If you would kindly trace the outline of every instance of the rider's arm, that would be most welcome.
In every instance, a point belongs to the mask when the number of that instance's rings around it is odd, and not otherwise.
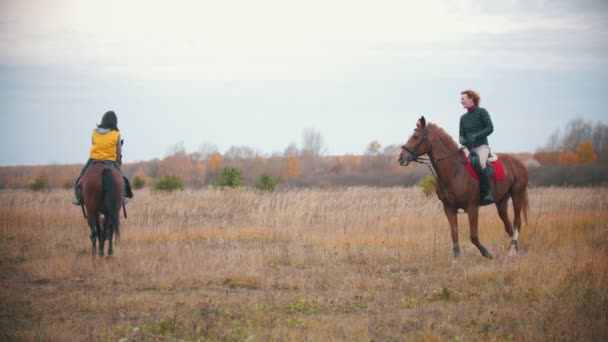
[[[462,122],[462,118],[460,119],[459,132],[459,141],[461,145],[466,145],[466,139],[464,130]]]
[[[117,159],[116,161],[120,167],[121,163],[122,165],[122,157],[121,159],[122,151],[121,136],[119,135],[118,137],[116,146],[117,154],[116,153]]]
[[[479,138],[484,138],[490,135],[493,131],[494,127],[489,114],[487,110],[483,109],[480,114],[481,116],[481,121],[484,128],[475,134]]]

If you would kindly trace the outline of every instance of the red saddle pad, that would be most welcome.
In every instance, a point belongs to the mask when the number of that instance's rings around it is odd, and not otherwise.
[[[499,160],[491,162],[490,162],[494,170],[494,173],[491,178],[492,181],[499,181],[504,179],[505,175],[505,171],[503,165],[500,161],[500,158]],[[470,174],[477,180],[479,180],[479,177],[473,168],[469,160],[466,156],[464,152],[465,151],[461,151],[462,157],[465,161],[466,166]]]

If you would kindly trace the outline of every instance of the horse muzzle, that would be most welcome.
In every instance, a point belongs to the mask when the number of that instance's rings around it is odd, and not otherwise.
[[[408,154],[406,158],[405,158],[401,155],[399,156],[398,161],[401,166],[408,166],[411,161],[412,161],[411,154]]]

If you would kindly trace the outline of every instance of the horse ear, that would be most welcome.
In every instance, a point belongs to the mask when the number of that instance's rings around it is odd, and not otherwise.
[[[424,116],[421,116],[418,120],[416,124],[417,128],[421,129],[425,128],[426,124],[426,120],[425,120]]]

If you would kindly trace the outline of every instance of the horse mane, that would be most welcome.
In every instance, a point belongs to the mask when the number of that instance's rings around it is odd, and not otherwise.
[[[451,136],[445,132],[445,130],[439,126],[433,123],[428,123],[427,126],[431,132],[432,132],[439,138],[443,145],[450,150],[455,150],[459,149],[457,144]],[[430,140],[432,136],[433,135],[429,135]]]

